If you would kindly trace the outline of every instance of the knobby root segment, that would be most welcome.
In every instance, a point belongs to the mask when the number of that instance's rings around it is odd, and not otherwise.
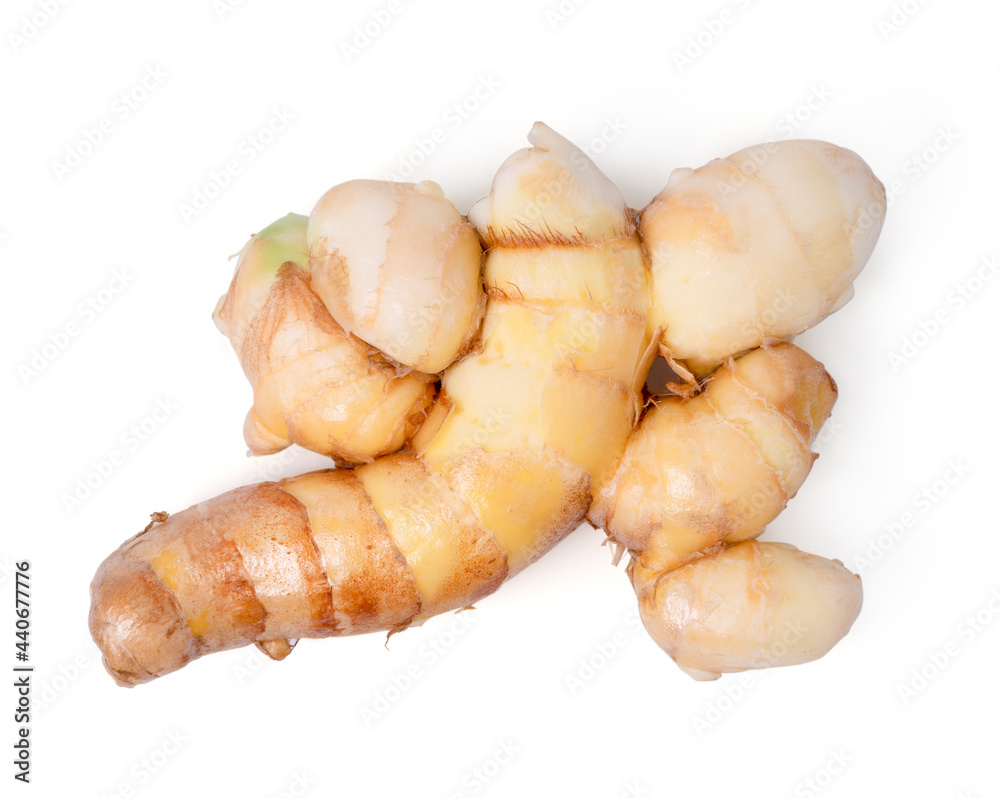
[[[862,159],[852,152],[821,141],[788,140],[751,147],[697,169],[675,169],[663,191],[641,212],[640,230],[652,273],[652,304],[647,323],[665,328],[664,348],[696,376],[705,376],[730,356],[797,335],[842,306],[853,296],[852,283],[868,259],[881,230],[886,208],[885,189]]]
[[[639,601],[640,616],[647,631],[687,674],[698,680],[715,680],[723,673],[798,664],[821,658],[848,632],[862,608],[861,580],[837,561],[808,554],[786,544],[750,541],[720,548],[671,572],[657,575],[636,566],[630,573]]]
[[[229,291],[219,301],[214,316],[217,327],[230,339],[253,390],[253,403],[244,422],[244,437],[252,455],[276,453],[294,443],[346,463],[366,462],[401,448],[419,426],[434,395],[433,376],[403,369],[388,360],[378,349],[343,330],[313,290],[306,239],[307,217],[290,214],[254,236],[241,253]]]
[[[833,407],[837,388],[821,364],[793,344],[784,343],[728,361],[713,376],[703,393],[691,398],[671,397],[650,406],[629,442],[625,455],[589,510],[589,519],[632,553],[629,574],[638,597],[641,617],[652,638],[696,679],[716,678],[723,672],[801,663],[825,654],[849,629],[861,607],[861,581],[837,563],[774,544],[742,543],[758,536],[797,492],[816,458],[810,445]],[[816,593],[805,589],[822,577],[825,587]],[[794,641],[788,640],[793,625],[796,631]]]

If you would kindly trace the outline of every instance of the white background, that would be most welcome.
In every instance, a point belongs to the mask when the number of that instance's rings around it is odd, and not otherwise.
[[[996,500],[998,233],[998,6],[985,2],[609,2],[527,2],[223,3],[16,2],[0,13],[0,76],[4,113],[0,137],[4,448],[2,661],[14,665],[13,562],[30,558],[33,590],[33,781],[25,794],[90,796],[569,795],[608,798],[624,795],[998,795],[996,755],[1000,613]],[[794,135],[827,139],[861,153],[893,197],[882,238],[847,307],[799,340],[837,379],[841,395],[812,476],[765,537],[843,560],[865,579],[865,607],[853,631],[829,656],[813,664],[703,684],[686,678],[635,624],[633,592],[594,530],[582,528],[472,613],[436,619],[385,644],[381,636],[303,642],[285,663],[265,662],[252,648],[214,655],[153,684],[125,691],[106,676],[87,634],[88,585],[99,562],[159,509],[172,512],[242,484],[325,466],[324,459],[297,450],[257,462],[246,458],[240,430],[251,392],[210,314],[231,276],[231,256],[252,232],[289,211],[307,213],[325,188],[354,177],[434,178],[463,212],[488,190],[494,171],[538,118],[587,148],[635,208],[646,204],[676,166],[694,166],[757,142]],[[12,760],[14,691],[2,691],[4,763]],[[239,171],[218,191],[207,186],[234,159]],[[98,487],[76,504],[67,501],[87,478]],[[445,137],[424,156],[419,146],[437,127]],[[199,191],[213,194],[205,208],[185,214]],[[273,137],[259,131],[280,116],[291,117]]]

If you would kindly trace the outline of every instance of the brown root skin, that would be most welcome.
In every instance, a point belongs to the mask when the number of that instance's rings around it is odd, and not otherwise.
[[[181,667],[193,658],[194,652],[176,602],[148,564],[116,560],[105,562],[98,570],[91,587],[92,601],[89,622],[90,633],[102,653],[104,666],[118,685],[128,687],[144,683]]]
[[[391,635],[445,611],[467,609],[547,550],[580,523],[582,512],[571,512],[540,528],[532,550],[520,550],[513,541],[490,532],[461,496],[477,499],[464,485],[463,462],[455,463],[454,489],[411,453],[400,453],[360,468],[319,471],[286,480],[243,487],[165,518],[163,514],[104,561],[91,584],[90,631],[103,654],[105,667],[119,685],[132,686],[163,676],[206,654],[255,643],[270,659],[283,660],[297,640],[384,630]],[[487,481],[497,465],[486,462]]]
[[[159,511],[150,514],[151,520],[143,530],[138,534],[142,534],[146,532],[156,524],[165,522],[170,514],[164,511]]]
[[[545,222],[536,230],[524,222],[518,222],[514,228],[498,228],[488,227],[482,234],[483,246],[488,251],[499,246],[512,249],[526,249],[556,246],[567,247],[587,246],[591,242],[585,234],[576,228],[571,233],[554,231]],[[635,235],[636,227],[629,223],[611,231],[609,239],[627,239]]]
[[[236,490],[171,516],[127,542],[101,565],[92,584],[91,633],[103,652],[106,668],[120,685],[132,686],[175,670],[204,654],[279,637],[297,637],[288,633],[302,628],[337,633],[326,581],[316,563],[306,529],[306,516],[297,501],[272,482]],[[292,602],[281,598],[281,590],[294,590],[298,598]],[[272,569],[271,579],[260,579],[259,571]]]

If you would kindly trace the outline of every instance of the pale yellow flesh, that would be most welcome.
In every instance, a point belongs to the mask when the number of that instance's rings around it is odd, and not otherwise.
[[[639,243],[623,204],[596,205],[588,218],[577,217],[576,242],[567,244],[558,233],[539,229],[528,234],[507,216],[491,211],[497,205],[485,199],[471,216],[483,238],[499,237],[487,253],[484,270],[490,295],[476,350],[443,373],[439,407],[430,413],[429,429],[413,442],[429,474],[402,491],[395,472],[376,463],[358,470],[363,481],[373,489],[373,500],[402,549],[415,552],[410,561],[418,584],[425,584],[431,598],[457,571],[455,529],[481,527],[477,553],[496,545],[504,552],[507,574],[515,573],[537,558],[581,521],[591,500],[591,486],[603,480],[620,457],[636,419],[639,397],[636,387],[649,341],[645,328],[646,274]],[[561,169],[566,193],[547,208],[549,214],[571,214],[569,203],[579,200],[597,168],[577,175],[573,164],[583,153],[558,141],[552,152],[539,145],[501,166],[491,197],[509,204],[530,203],[538,190],[538,174]],[[441,519],[465,517],[461,525]]]

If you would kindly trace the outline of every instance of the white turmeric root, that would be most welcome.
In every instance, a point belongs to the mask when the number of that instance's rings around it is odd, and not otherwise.
[[[488,297],[479,335],[470,343],[468,329],[477,324],[475,291],[454,320],[427,325],[389,359],[370,354],[387,388],[408,379],[424,390],[430,377],[395,370],[444,361],[469,350],[441,375],[441,389],[416,434],[409,434],[429,394],[392,407],[381,452],[409,438],[410,448],[355,467],[242,488],[167,518],[124,544],[102,564],[92,586],[91,629],[114,679],[127,686],[151,680],[208,653],[253,642],[279,659],[301,638],[407,628],[441,612],[471,605],[544,553],[587,514],[633,554],[629,570],[647,628],[680,665],[699,678],[731,670],[802,661],[821,655],[848,629],[860,603],[859,581],[835,564],[780,545],[749,542],[796,491],[814,459],[808,444],[832,406],[836,388],[820,365],[790,344],[776,344],[840,306],[872,243],[843,245],[832,231],[842,225],[849,243],[864,237],[848,207],[857,195],[877,204],[881,187],[857,156],[842,150],[812,161],[797,153],[773,160],[768,195],[795,198],[797,208],[769,254],[766,225],[781,215],[772,209],[748,226],[744,217],[760,186],[737,187],[725,210],[685,189],[674,203],[669,189],[642,214],[643,242],[621,194],[578,148],[539,122],[528,136],[533,145],[502,164],[489,195],[468,213],[487,251],[482,273]],[[309,225],[312,260],[306,265],[300,238],[278,271],[325,283],[328,303],[373,341],[398,336],[400,322],[381,315],[429,307],[467,266],[454,265],[437,237],[427,268],[435,291],[414,297],[378,282],[400,268],[389,251],[429,237],[409,215],[427,192],[444,204],[436,189],[365,186],[343,189],[359,203],[340,201],[337,188],[318,204]],[[264,290],[242,282],[243,262],[219,313],[259,397],[261,381],[319,355],[307,342],[284,356],[263,355],[284,340],[306,341],[310,334],[293,313],[293,335],[265,335],[257,317]],[[701,396],[658,401],[639,422],[645,380],[657,346],[696,392],[695,379],[722,364]],[[743,250],[746,262],[734,267],[757,299],[719,310],[731,278],[711,278],[714,245],[723,259]],[[365,241],[345,234],[344,214],[369,206],[378,210],[358,230],[401,217],[393,237]],[[787,284],[817,286],[806,303],[767,307],[766,293]],[[281,445],[302,425],[287,422],[289,404],[275,403],[266,430]],[[786,619],[806,629],[792,651],[774,655]],[[461,238],[461,221],[439,203],[427,213]],[[306,397],[327,391],[313,366],[300,366]],[[677,285],[700,284],[688,308],[669,304]],[[269,367],[247,366],[246,351],[257,346]],[[274,396],[284,399],[300,389],[292,376]],[[410,191],[391,214],[385,200]],[[398,298],[374,307],[371,293]],[[318,423],[305,445],[323,437]],[[771,346],[730,360],[761,343]]]

